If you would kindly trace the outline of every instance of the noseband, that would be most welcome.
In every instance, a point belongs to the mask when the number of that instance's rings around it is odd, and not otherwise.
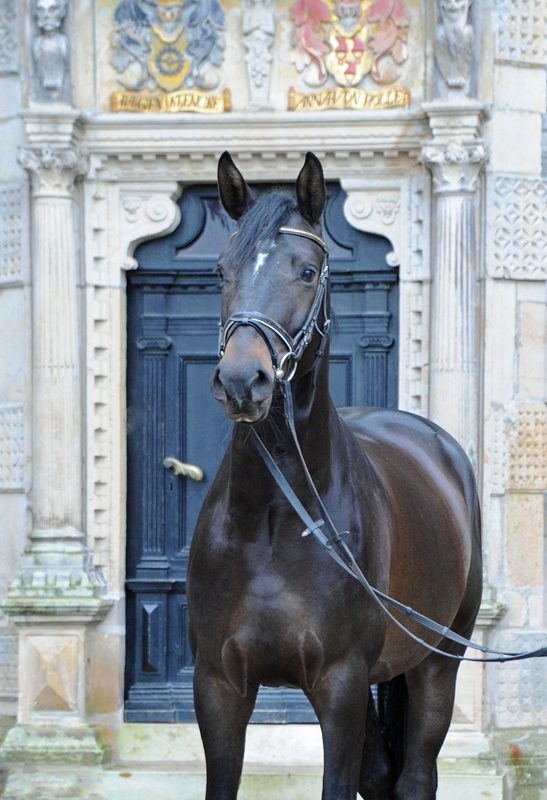
[[[261,312],[246,312],[232,315],[225,324],[219,326],[219,358],[223,357],[227,343],[235,331],[242,326],[252,326],[265,341],[271,357],[276,380],[281,381],[289,381],[294,377],[299,361],[311,340],[314,330],[325,340],[328,336],[331,322],[328,316],[327,301],[327,286],[329,273],[328,248],[324,241],[314,233],[290,227],[280,227],[278,233],[294,235],[312,240],[324,250],[324,257],[315,297],[305,322],[299,332],[293,337],[277,322]],[[280,360],[270,337],[271,331],[281,339],[287,350]],[[317,319],[322,309],[324,321],[322,331],[317,324]],[[317,354],[318,359],[323,353],[322,344]]]

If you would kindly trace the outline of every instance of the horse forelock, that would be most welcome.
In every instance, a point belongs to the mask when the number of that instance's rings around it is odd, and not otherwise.
[[[282,189],[274,189],[258,196],[257,200],[245,213],[240,219],[237,234],[232,241],[231,256],[235,263],[242,265],[250,261],[255,261],[259,251],[267,251],[277,235],[278,229],[286,223],[297,207],[296,199],[289,191]]]

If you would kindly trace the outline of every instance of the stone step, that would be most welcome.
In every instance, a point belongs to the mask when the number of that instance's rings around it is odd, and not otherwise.
[[[205,774],[131,770],[103,772],[101,789],[104,800],[203,800],[205,796]],[[315,800],[320,800],[322,777],[320,773],[294,772],[259,774],[243,774],[238,800]],[[503,780],[501,776],[476,774],[463,776],[440,775],[437,800],[503,800]]]

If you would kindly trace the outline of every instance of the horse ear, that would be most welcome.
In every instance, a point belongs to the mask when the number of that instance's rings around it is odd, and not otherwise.
[[[255,201],[254,196],[234,162],[228,151],[225,151],[219,159],[218,168],[218,183],[220,199],[224,208],[233,219],[238,220],[243,214]]]
[[[326,190],[322,167],[318,158],[313,153],[307,152],[305,163],[297,179],[296,186],[296,192],[299,211],[306,220],[312,224],[317,223],[323,214],[326,202]]]

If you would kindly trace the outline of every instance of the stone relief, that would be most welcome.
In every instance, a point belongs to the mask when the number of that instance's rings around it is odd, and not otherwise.
[[[23,245],[24,229],[24,208],[23,185],[7,186],[0,187],[0,286],[23,284],[23,267],[24,249]]]
[[[26,460],[25,445],[25,434],[23,404],[19,403],[0,404],[0,491],[23,491],[26,483],[25,464]]]
[[[225,40],[222,32],[226,26],[226,15],[219,0],[138,0],[121,0],[114,13],[114,33],[112,37],[113,54],[110,62],[119,74],[118,82],[127,90],[137,91],[147,88],[152,91],[159,88],[167,92],[177,91],[184,86],[191,89],[195,87],[208,91],[216,89],[221,81],[220,67],[224,59]]]
[[[435,29],[434,39],[435,43],[435,60],[437,68],[444,82],[449,89],[465,90],[469,82],[474,46],[474,29],[468,22],[470,0],[438,0],[439,17]]]
[[[541,657],[528,660],[511,662],[495,666],[495,688],[497,725],[502,728],[530,727],[547,724],[547,661]],[[535,650],[545,645],[545,635],[541,633],[508,631],[498,634],[495,645],[490,645],[502,650],[521,652]]]
[[[290,9],[294,24],[292,61],[307,85],[314,87],[323,85],[330,75],[338,85],[350,87],[357,86],[368,73],[378,84],[391,84],[398,78],[397,67],[409,58],[406,42],[410,19],[403,0],[295,0]]]
[[[68,37],[59,31],[66,16],[68,7],[68,0],[33,0],[32,10],[36,24],[40,31],[39,35],[34,37],[32,44],[32,51],[36,78],[34,88],[35,98],[41,100],[70,101],[69,72],[69,44]]]
[[[275,19],[275,0],[242,0],[242,24],[243,38],[247,53],[245,57],[249,79],[251,98],[251,106],[260,107],[268,107],[268,102],[271,67],[273,58],[271,50],[275,35],[276,28]]]
[[[507,427],[507,490],[521,492],[537,491],[542,492],[547,490],[547,405],[543,403],[520,406],[512,416]]]
[[[497,5],[498,26],[496,56],[497,60],[528,64],[543,65],[547,64],[547,0],[498,0]]]
[[[495,182],[493,204],[494,219],[493,230],[493,257],[489,270],[493,277],[501,278],[543,280],[547,279],[547,182],[540,180],[509,178],[500,178]]]
[[[17,8],[16,4],[17,0],[0,0],[0,75],[5,74],[18,73],[18,52],[17,29]]]

